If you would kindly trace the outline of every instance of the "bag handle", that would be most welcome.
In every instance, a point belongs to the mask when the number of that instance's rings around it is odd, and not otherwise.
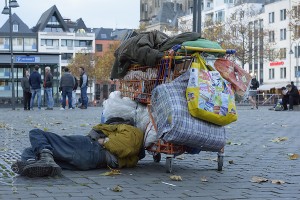
[[[199,63],[200,64],[200,68],[199,66],[200,70],[201,68],[207,71],[211,71],[212,70],[208,69],[205,61],[197,51],[196,53],[192,54],[192,57],[194,57],[194,61],[195,63]]]

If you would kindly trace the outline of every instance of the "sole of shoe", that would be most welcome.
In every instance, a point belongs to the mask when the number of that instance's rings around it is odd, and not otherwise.
[[[34,164],[26,166],[21,174],[23,176],[27,176],[32,178],[35,177],[53,176],[55,176],[60,175],[62,170],[61,169],[58,165],[40,164]]]

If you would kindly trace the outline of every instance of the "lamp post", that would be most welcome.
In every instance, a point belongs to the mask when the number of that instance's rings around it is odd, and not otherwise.
[[[10,30],[9,34],[10,38],[10,49],[11,69],[11,73],[12,91],[12,109],[15,110],[15,95],[14,78],[14,65],[13,48],[13,38],[12,33],[13,29],[12,18],[11,8],[15,8],[20,6],[19,5],[16,0],[9,0],[9,3],[7,7],[7,0],[5,0],[5,6],[2,12],[2,14],[8,14],[9,16],[9,26]]]
[[[290,53],[290,55],[294,53],[292,49],[292,45],[295,43],[296,47],[295,51],[296,63],[296,69],[294,69],[298,71],[296,72],[295,70],[296,76],[296,84],[298,88],[299,77],[299,73],[298,69],[299,65],[299,52],[300,40],[297,44],[294,40],[291,44],[289,55]],[[292,81],[292,74],[290,73],[290,81]],[[291,65],[291,58],[290,60],[290,67]],[[290,68],[290,72],[291,72],[291,66]]]

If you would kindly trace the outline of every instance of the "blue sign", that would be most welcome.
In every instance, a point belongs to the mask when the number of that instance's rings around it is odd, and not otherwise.
[[[16,56],[16,62],[19,63],[39,63],[40,61],[40,57],[32,56]]]

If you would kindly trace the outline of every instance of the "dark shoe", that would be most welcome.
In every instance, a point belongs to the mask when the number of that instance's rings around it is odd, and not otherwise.
[[[34,177],[53,176],[60,175],[62,170],[61,170],[60,166],[56,164],[53,158],[53,155],[51,151],[47,149],[43,149],[40,154],[40,160],[37,161],[24,167],[23,172],[20,174],[23,176]]]
[[[258,105],[256,105],[256,109],[258,109]]]
[[[83,106],[81,106],[80,109],[87,109],[87,107]]]
[[[22,174],[23,172],[24,167],[32,163],[36,162],[36,160],[34,159],[30,159],[26,161],[17,160],[15,163],[14,162],[11,166],[12,171],[17,174]]]
[[[293,109],[289,109],[289,111],[293,111]]]
[[[47,108],[44,110],[53,110],[53,108]]]

